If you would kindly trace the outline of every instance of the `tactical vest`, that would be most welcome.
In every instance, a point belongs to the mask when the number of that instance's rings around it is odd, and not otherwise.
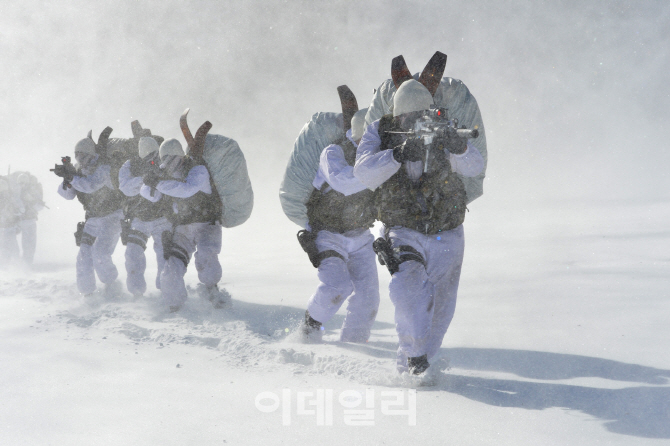
[[[426,234],[432,234],[456,228],[464,222],[466,208],[466,193],[463,183],[456,173],[452,172],[448,153],[440,149],[429,150],[427,171],[416,181],[411,180],[407,173],[404,165],[380,187],[378,219],[387,227],[400,226]],[[393,115],[385,115],[380,119],[379,132],[382,150],[391,149],[397,142],[397,134],[385,133],[394,130],[402,130],[394,124]]]
[[[200,191],[188,198],[181,198],[171,197],[172,208],[172,213],[168,215],[168,220],[175,226],[191,224],[192,223],[214,223],[221,220],[222,211],[223,205],[210,174],[209,179],[212,192],[210,195]],[[188,173],[196,164],[191,158],[185,157],[185,165],[182,170]],[[176,212],[173,211],[176,207]]]
[[[169,215],[171,207],[171,202],[165,195],[157,202],[152,202],[139,195],[131,197],[125,197],[124,208],[124,214],[128,219],[137,218],[143,221],[153,221],[162,217]],[[142,165],[142,160],[138,157],[134,157],[130,159],[130,169],[131,175],[139,174],[143,174]]]
[[[86,213],[86,219],[94,217],[104,217],[122,208],[122,206],[124,195],[119,189],[112,189],[107,186],[104,186],[92,193],[87,193],[76,191],[76,197],[83,206]]]
[[[330,186],[325,182],[320,190],[314,189],[306,205],[308,220],[313,231],[327,230],[331,232],[342,233],[356,229],[368,228],[373,225],[376,217],[375,200],[376,193],[367,189],[357,193],[347,196],[332,189],[326,191]],[[350,141],[345,139],[336,142],[343,150],[347,163],[352,166],[355,164],[356,149]]]

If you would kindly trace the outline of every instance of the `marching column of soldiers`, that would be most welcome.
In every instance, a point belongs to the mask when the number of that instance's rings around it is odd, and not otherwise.
[[[297,239],[317,272],[319,284],[307,303],[307,310],[296,335],[305,343],[321,342],[325,324],[347,302],[346,313],[339,341],[368,343],[380,302],[377,260],[392,275],[388,294],[395,308],[395,320],[398,336],[397,371],[417,375],[424,374],[439,350],[454,313],[463,257],[465,206],[481,194],[487,156],[484,127],[476,101],[462,81],[443,76],[447,56],[437,51],[421,73],[411,74],[401,55],[392,60],[391,77],[377,88],[370,107],[359,110],[355,96],[345,85],[338,87],[342,113],[316,113],[298,136],[279,192],[285,215],[302,227]],[[217,285],[223,275],[218,256],[221,250],[222,228],[241,225],[250,215],[254,200],[244,157],[235,140],[208,132],[213,125],[206,121],[193,137],[186,122],[187,109],[179,122],[188,146],[185,151],[177,139],[164,140],[133,121],[133,139],[110,138],[111,128],[105,129],[96,143],[90,134],[75,145],[75,165],[66,157],[52,171],[63,179],[57,190],[64,199],[79,199],[85,210],[85,221],[77,225],[77,287],[84,296],[97,292],[96,277],[104,284],[104,293],[119,293],[121,284],[111,257],[119,238],[125,246],[126,287],[138,299],[148,290],[145,278],[147,243],[151,237],[159,271],[155,283],[169,312],[178,312],[188,298],[184,277],[192,257],[198,274],[197,294],[218,309],[230,307],[232,297]],[[1,229],[17,226],[3,209],[12,205],[8,183],[0,177]],[[376,221],[382,223],[380,236],[375,238],[370,230]]]

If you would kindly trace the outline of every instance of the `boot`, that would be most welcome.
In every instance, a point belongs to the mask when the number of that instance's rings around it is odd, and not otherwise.
[[[427,370],[430,364],[427,359],[427,354],[416,357],[408,357],[407,360],[409,371],[410,374],[415,375],[420,375]]]
[[[300,327],[300,331],[303,342],[308,343],[319,343],[322,341],[323,331],[323,327],[321,323],[312,318],[308,310],[305,313],[305,318]]]

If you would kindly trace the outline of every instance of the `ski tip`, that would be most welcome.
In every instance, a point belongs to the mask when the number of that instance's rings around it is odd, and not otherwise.
[[[391,70],[391,76],[393,81],[396,88],[399,88],[402,83],[412,78],[412,76],[407,66],[403,56],[399,55],[392,59]]]
[[[356,98],[354,94],[351,90],[347,85],[342,85],[337,88],[338,94],[340,98],[341,104],[344,112],[345,109],[349,110],[353,110],[354,114],[358,110],[358,106]]]
[[[351,120],[353,116],[358,110],[358,106],[356,98],[354,94],[351,90],[347,85],[342,85],[337,87],[337,89],[340,99],[343,117],[343,128],[346,133],[351,127]]]
[[[187,120],[187,116],[191,108],[186,108],[180,117],[180,127],[185,138],[189,148],[192,148],[194,144],[194,138],[188,126]]]
[[[442,78],[446,65],[447,59],[447,55],[438,51],[436,51],[427,64],[419,77],[418,81],[424,85],[433,96],[435,94]]]

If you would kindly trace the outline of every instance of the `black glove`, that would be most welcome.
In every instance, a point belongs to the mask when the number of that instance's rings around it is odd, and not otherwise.
[[[393,148],[393,156],[395,160],[401,163],[408,161],[419,161],[423,159],[424,151],[424,146],[422,140],[418,138],[408,138],[405,142]]]
[[[160,177],[157,173],[152,171],[147,173],[143,176],[143,183],[148,186],[155,189],[156,185],[161,181]]]
[[[456,129],[452,128],[449,128],[444,136],[439,138],[440,139],[439,143],[443,145],[443,147],[451,153],[458,155],[465,153],[467,149],[467,138],[462,138],[457,135]]]

